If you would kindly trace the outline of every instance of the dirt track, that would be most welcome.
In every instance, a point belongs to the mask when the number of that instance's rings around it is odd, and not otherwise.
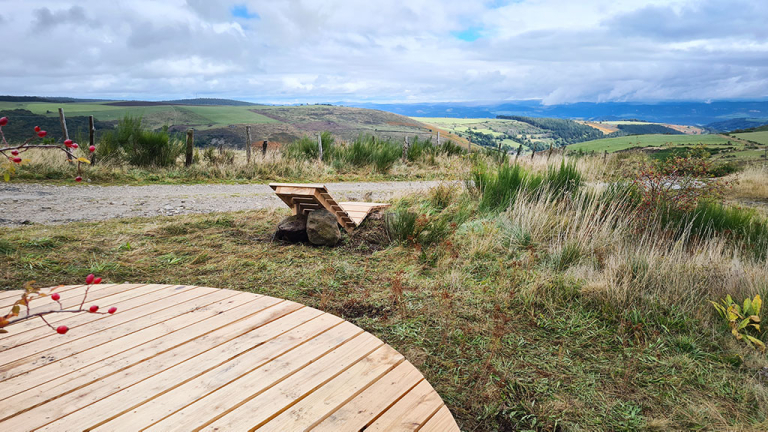
[[[141,186],[56,186],[36,184],[1,184],[0,189],[0,225],[10,226],[29,223],[44,224],[59,224],[68,222],[128,217],[145,217],[197,213],[221,212],[281,207],[285,206],[267,185],[254,184],[244,185],[163,185]],[[403,194],[424,191],[440,183],[439,181],[418,182],[336,183],[325,184],[337,201],[385,201]]]

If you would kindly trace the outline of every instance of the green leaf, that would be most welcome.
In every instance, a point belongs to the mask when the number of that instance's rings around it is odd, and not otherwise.
[[[81,157],[77,158],[78,161],[83,163],[90,164],[91,162],[87,159],[83,157]]]
[[[746,337],[745,342],[746,342],[751,345],[753,344],[758,346],[760,350],[764,352],[766,348],[765,344],[760,340],[754,337],[747,335],[744,336]]]

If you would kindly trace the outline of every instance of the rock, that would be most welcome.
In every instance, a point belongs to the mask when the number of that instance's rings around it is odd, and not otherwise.
[[[284,240],[292,243],[303,242],[308,242],[307,229],[307,218],[300,215],[294,215],[282,220],[278,225],[274,237],[275,240]]]
[[[341,235],[336,218],[332,213],[325,209],[321,209],[310,212],[306,224],[306,231],[308,239],[311,243],[316,245],[333,246],[337,244],[341,238]]]

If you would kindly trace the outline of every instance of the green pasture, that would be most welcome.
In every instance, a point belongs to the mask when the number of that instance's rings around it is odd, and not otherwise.
[[[759,143],[759,144],[768,145],[768,131],[762,131],[760,132],[755,132],[732,134],[737,138],[751,141]]]
[[[637,147],[687,146],[694,146],[700,144],[705,146],[710,145],[727,145],[729,141],[727,138],[721,135],[672,135],[654,134],[652,135],[638,135],[595,140],[569,145],[569,149],[573,151],[596,152],[614,152]]]

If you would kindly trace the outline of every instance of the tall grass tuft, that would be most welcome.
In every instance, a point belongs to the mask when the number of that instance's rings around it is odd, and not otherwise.
[[[510,166],[505,164],[492,168],[480,163],[472,170],[470,187],[480,194],[480,210],[495,211],[503,210],[513,205],[520,192],[533,190],[539,187],[543,180],[543,175],[532,172],[517,164]]]
[[[104,133],[100,144],[97,148],[99,159],[110,161],[123,161],[135,166],[144,167],[150,166],[165,167],[173,166],[184,150],[183,143],[179,140],[171,138],[166,127],[159,131],[146,130],[142,126],[142,118],[126,116],[120,121],[115,129]]]

